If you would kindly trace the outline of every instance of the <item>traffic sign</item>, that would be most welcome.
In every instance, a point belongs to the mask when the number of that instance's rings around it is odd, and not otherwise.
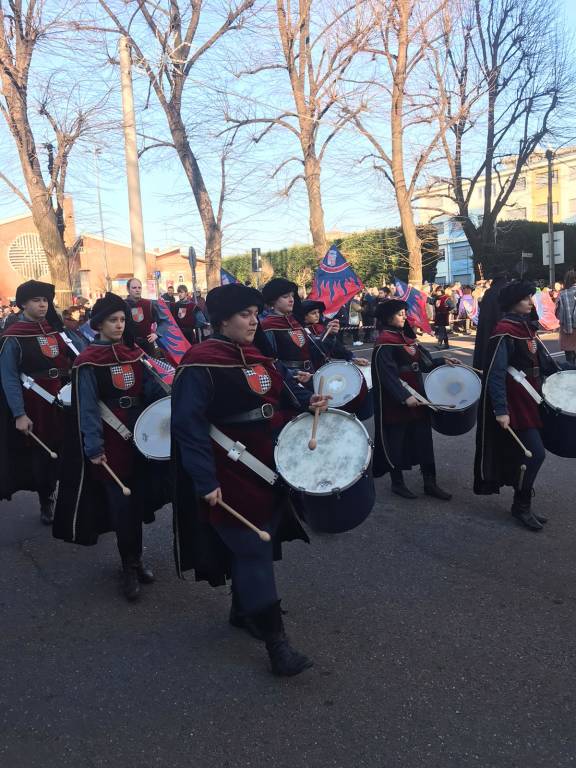
[[[564,230],[554,231],[554,263],[559,264],[564,263]],[[549,237],[548,233],[542,233],[543,265],[549,265]]]

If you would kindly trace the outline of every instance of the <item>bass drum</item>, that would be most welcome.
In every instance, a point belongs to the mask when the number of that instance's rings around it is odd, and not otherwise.
[[[171,397],[167,397],[157,400],[142,411],[135,424],[133,432],[133,440],[139,451],[147,458],[152,460],[165,461],[170,460],[171,441],[170,437],[171,415]]]
[[[372,454],[372,444],[365,428],[353,414],[330,408],[327,412],[320,414],[317,431],[317,448],[313,451],[308,448],[314,417],[309,413],[303,413],[286,425],[278,437],[274,457],[277,471],[289,486],[297,492],[296,505],[302,518],[314,531],[324,533],[340,533],[351,530],[359,525],[368,517],[375,503],[375,492],[373,479],[369,471]]]
[[[341,409],[354,414],[363,421],[373,415],[372,397],[368,390],[367,384],[360,367],[351,362],[340,360],[333,360],[321,367],[315,372],[313,377],[314,391],[318,394],[320,378],[324,378],[324,387],[323,394],[331,396],[330,404],[332,408]]]
[[[542,394],[544,401],[541,413],[543,422],[542,437],[545,448],[556,455],[566,458],[576,458],[576,371],[570,370],[553,374],[546,379],[542,388]]]
[[[431,420],[432,426],[438,433],[454,436],[465,434],[476,425],[477,413],[481,392],[481,381],[474,371],[462,366],[456,366],[442,365],[431,371],[425,378],[424,387],[427,398],[431,403],[448,406],[446,410],[441,409],[437,411],[431,410]]]

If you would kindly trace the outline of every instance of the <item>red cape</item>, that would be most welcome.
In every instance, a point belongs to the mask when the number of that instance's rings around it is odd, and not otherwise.
[[[284,330],[282,331],[302,329],[302,326],[292,314],[288,315],[284,315],[270,314],[262,319],[260,325],[264,331],[271,330]]]
[[[215,365],[229,367],[244,367],[248,364],[269,364],[274,362],[273,358],[263,355],[261,351],[253,345],[241,345],[222,339],[211,338],[188,349],[179,364],[179,368],[189,366]]]
[[[2,337],[26,337],[44,335],[48,335],[58,333],[48,323],[41,321],[33,322],[20,320],[13,323],[2,333]]]
[[[74,368],[87,364],[100,365],[98,366],[113,365],[119,363],[132,363],[141,359],[145,353],[138,347],[131,348],[122,343],[106,345],[91,344],[77,356],[74,362]]]

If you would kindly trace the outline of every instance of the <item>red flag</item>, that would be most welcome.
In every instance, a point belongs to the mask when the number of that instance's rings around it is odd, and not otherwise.
[[[312,290],[308,298],[317,301],[324,302],[326,309],[326,314],[333,314],[357,294],[364,289],[364,285],[335,245],[332,245],[326,254],[315,273]]]
[[[408,304],[407,319],[411,326],[419,328],[432,335],[432,329],[430,325],[426,310],[428,295],[421,291],[410,286],[395,278],[396,298]]]
[[[160,298],[157,303],[162,309],[166,317],[166,326],[161,336],[159,336],[157,341],[159,345],[164,351],[169,361],[172,365],[177,366],[185,353],[191,346],[174,319],[165,301]]]

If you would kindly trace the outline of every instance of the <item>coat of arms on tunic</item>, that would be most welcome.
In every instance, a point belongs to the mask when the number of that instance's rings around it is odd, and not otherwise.
[[[537,343],[536,339],[529,339],[531,340],[527,340],[527,344],[529,352],[532,354],[536,354],[537,350]]]
[[[183,319],[186,317],[187,313],[187,309],[186,307],[182,307],[178,309],[178,317],[179,319]]]
[[[41,350],[43,355],[51,359],[56,358],[59,354],[59,346],[56,338],[52,336],[38,336],[37,339]]]
[[[296,346],[300,348],[304,347],[306,341],[303,330],[290,330],[289,335],[291,339]]]
[[[256,393],[262,395],[267,393],[270,389],[272,385],[272,381],[270,376],[265,367],[261,365],[255,365],[251,367],[242,369],[246,377],[246,379],[251,389]]]
[[[111,366],[111,373],[113,385],[118,389],[123,390],[129,390],[135,383],[135,376],[133,368],[130,364],[122,364],[120,365]]]
[[[132,318],[134,322],[139,323],[144,320],[144,312],[142,307],[138,306],[139,307],[132,307],[131,312]]]

